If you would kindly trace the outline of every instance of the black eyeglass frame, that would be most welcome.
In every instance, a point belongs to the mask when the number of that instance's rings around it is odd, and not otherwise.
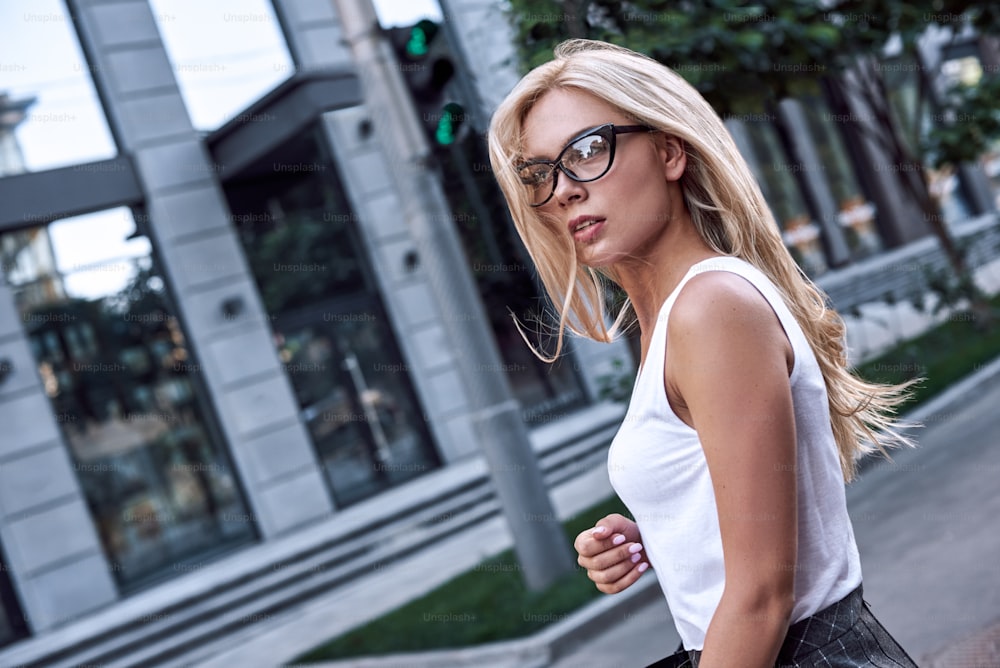
[[[515,169],[519,172],[526,167],[542,164],[551,166],[551,189],[549,194],[543,201],[529,204],[533,207],[539,207],[551,200],[557,185],[558,171],[562,171],[569,178],[580,183],[587,183],[595,181],[607,174],[613,164],[616,150],[616,135],[643,132],[654,132],[655,128],[644,125],[626,125],[618,126],[613,123],[607,123],[583,131],[568,141],[555,160],[533,160],[518,164]],[[562,164],[563,157],[573,144],[580,140],[593,135],[603,136],[609,143],[609,153],[607,166],[599,175],[589,178],[582,178],[575,175]]]

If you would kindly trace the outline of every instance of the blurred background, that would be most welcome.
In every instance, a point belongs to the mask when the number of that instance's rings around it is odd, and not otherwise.
[[[541,363],[526,347],[512,316],[547,350],[554,349],[550,308],[493,180],[483,138],[491,112],[525,70],[550,58],[552,45],[569,36],[604,39],[646,52],[690,79],[718,110],[760,184],[789,250],[847,321],[851,362],[868,377],[891,381],[927,377],[913,408],[988,366],[1000,351],[996,314],[1000,275],[1000,12],[988,3],[711,3],[458,0],[6,0],[0,4],[0,665],[200,665],[268,636],[271,654],[255,654],[261,665],[277,666],[468,571],[525,590],[526,604],[574,570],[565,539],[545,543],[562,520],[614,509],[604,458],[632,384],[638,347],[634,336],[604,346],[572,338],[558,363]],[[424,625],[401,636],[436,636],[441,628],[476,627],[457,612],[423,605]],[[590,587],[557,610],[531,608],[516,636],[562,619],[590,598]],[[464,536],[446,559],[407,562]],[[511,637],[492,628],[440,647]],[[380,601],[347,597],[362,582]],[[982,434],[984,448],[996,446],[996,429]],[[354,651],[340,646],[322,656],[328,660]],[[513,545],[510,559],[483,563]]]

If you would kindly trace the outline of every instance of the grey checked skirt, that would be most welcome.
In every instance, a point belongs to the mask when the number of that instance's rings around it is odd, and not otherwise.
[[[840,601],[803,620],[791,625],[779,653],[776,668],[845,668],[866,667],[889,668],[917,668],[915,663],[877,620],[862,597],[861,585]],[[684,651],[680,649],[677,653],[653,664],[648,668],[698,668],[701,652],[697,650]]]

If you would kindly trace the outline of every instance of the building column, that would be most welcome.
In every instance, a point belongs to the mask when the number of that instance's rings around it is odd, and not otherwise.
[[[365,133],[363,128],[371,124],[369,107],[360,105],[325,113],[322,120],[322,129],[352,209],[357,218],[359,235],[370,259],[376,281],[391,324],[394,337],[405,361],[405,370],[420,399],[426,423],[433,436],[442,460],[447,463],[481,452],[469,418],[469,406],[464,394],[454,346],[450,343],[443,322],[450,312],[435,298],[396,190],[382,145],[375,133]]]
[[[0,540],[6,553],[11,582],[18,595],[28,628],[36,634],[114,602],[119,597],[67,447],[57,424],[61,416],[56,416],[44,389],[11,291],[0,273],[0,489]]]
[[[801,179],[807,199],[812,205],[814,215],[822,230],[830,266],[835,267],[845,264],[850,261],[850,252],[843,230],[838,221],[838,208],[827,178],[826,167],[821,161],[800,102],[790,98],[781,101],[778,105],[779,118],[792,138],[792,147],[795,159],[802,168]]]
[[[519,60],[515,45],[516,39],[503,3],[496,0],[439,0],[443,15],[445,28],[448,32],[449,37],[459,50],[483,107],[481,118],[489,119],[492,113],[520,79]]]
[[[357,231],[368,256],[378,288],[409,376],[424,410],[424,416],[443,462],[449,463],[481,452],[469,418],[469,405],[462,391],[457,357],[442,325],[449,309],[434,298],[409,225],[402,214],[403,207],[389,168],[389,152],[372,128],[372,110],[365,104],[324,113],[319,123],[357,222]],[[272,0],[298,71],[355,69],[355,63],[343,37],[340,21],[331,0]]]
[[[845,108],[844,112],[854,121],[844,126],[847,141],[856,149],[858,181],[867,184],[868,194],[876,206],[878,224],[889,246],[899,246],[931,234],[930,222],[926,220],[924,212],[914,203],[913,196],[905,191],[896,172],[899,167],[875,138],[880,131],[880,123],[863,98],[856,93],[859,87],[857,72],[849,70],[842,75],[845,82],[835,83]]]
[[[241,479],[252,516],[263,539],[274,537],[328,516],[334,508],[292,390],[275,351],[268,319],[235,233],[218,178],[226,165],[215,165],[191,123],[147,0],[66,0],[120,151],[131,156],[147,199],[148,222],[138,230],[150,236],[195,360],[199,365],[232,460]]]

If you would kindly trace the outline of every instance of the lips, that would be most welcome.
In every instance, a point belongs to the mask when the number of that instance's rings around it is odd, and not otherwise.
[[[571,234],[574,234],[595,224],[596,223],[603,221],[603,219],[597,216],[588,216],[579,216],[571,220],[568,224],[568,228]]]
[[[606,219],[596,216],[580,216],[568,222],[568,228],[571,235],[575,241],[583,243],[588,243],[596,238]]]

